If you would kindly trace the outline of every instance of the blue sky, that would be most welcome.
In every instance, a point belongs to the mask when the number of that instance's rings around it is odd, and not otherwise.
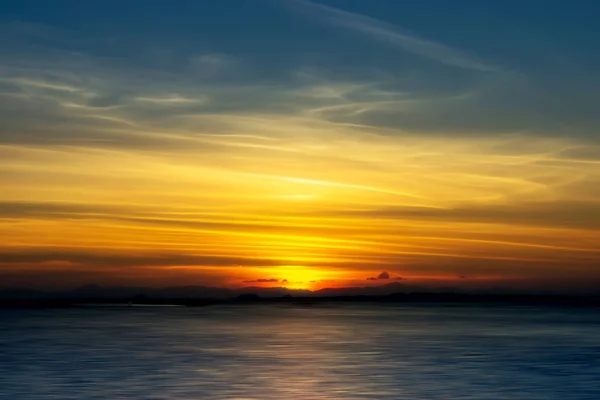
[[[289,85],[299,70],[317,70],[328,79],[377,81],[394,91],[408,91],[414,96],[424,95],[480,93],[481,99],[463,104],[467,110],[452,110],[437,117],[458,130],[511,131],[523,129],[569,132],[589,137],[599,121],[593,105],[598,99],[598,83],[594,78],[600,59],[595,49],[599,38],[595,24],[600,8],[594,1],[532,1],[526,2],[430,1],[416,2],[340,0],[316,3],[272,0],[210,1],[201,2],[183,1],[173,4],[160,1],[92,2],[66,1],[47,2],[37,1],[2,2],[2,22],[5,26],[3,46],[5,56],[42,54],[49,51],[69,52],[100,60],[119,68],[141,68],[152,71],[187,75],[194,60],[204,56],[205,69],[223,62],[237,63],[235,69],[217,78],[222,81],[237,82],[278,81]],[[431,130],[436,123],[408,118],[407,127]],[[399,124],[394,117],[375,115],[383,124]],[[472,106],[480,108],[479,117],[470,122]]]

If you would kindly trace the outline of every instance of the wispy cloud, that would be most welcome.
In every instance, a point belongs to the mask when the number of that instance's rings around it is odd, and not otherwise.
[[[305,12],[315,19],[319,19],[327,23],[355,31],[380,41],[385,42],[409,52],[452,66],[486,72],[498,70],[497,67],[459,50],[434,41],[423,38],[408,32],[395,25],[377,19],[304,0],[290,0],[290,4],[297,9]]]

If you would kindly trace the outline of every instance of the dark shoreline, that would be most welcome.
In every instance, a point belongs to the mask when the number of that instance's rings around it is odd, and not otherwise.
[[[0,308],[59,308],[87,306],[171,306],[200,307],[223,304],[249,305],[268,304],[283,304],[309,306],[330,303],[414,304],[438,304],[442,305],[459,304],[479,305],[552,306],[587,307],[600,307],[600,296],[535,295],[472,294],[450,293],[397,293],[383,296],[372,295],[313,297],[294,297],[290,296],[276,297],[260,297],[254,294],[241,295],[235,298],[222,299],[208,298],[142,298],[138,297],[120,298],[96,298],[92,297],[41,299],[37,298],[6,299],[0,300]]]

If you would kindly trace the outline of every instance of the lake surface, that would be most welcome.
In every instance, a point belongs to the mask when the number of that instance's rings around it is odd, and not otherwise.
[[[430,306],[366,304],[336,304],[308,307],[285,305],[224,305],[196,308],[130,307],[35,310],[0,310],[0,399],[275,399],[279,400],[344,399],[600,399],[600,310],[575,308],[476,306]]]

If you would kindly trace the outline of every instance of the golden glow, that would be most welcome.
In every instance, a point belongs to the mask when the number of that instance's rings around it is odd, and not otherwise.
[[[317,289],[328,285],[326,283],[332,284],[331,281],[348,279],[347,278],[349,274],[344,271],[334,271],[315,268],[309,268],[301,266],[289,265],[277,268],[277,275],[279,278],[281,285],[290,289]]]
[[[388,271],[395,276],[436,277],[560,277],[567,264],[573,277],[596,273],[591,269],[600,259],[599,221],[587,216],[600,206],[600,164],[566,155],[582,149],[585,144],[572,140],[518,134],[503,137],[427,136],[419,133],[332,122],[317,105],[289,114],[263,112],[218,114],[183,112],[154,123],[139,116],[162,107],[180,107],[208,103],[204,94],[189,98],[171,90],[159,95],[138,96],[128,107],[89,108],[83,103],[84,89],[22,79],[11,82],[27,90],[31,99],[48,89],[62,91],[56,106],[94,133],[91,138],[76,138],[65,144],[21,143],[0,145],[0,181],[1,191],[0,249],[3,269],[15,274],[36,269],[43,272],[74,269],[91,281],[111,267],[113,277],[131,270],[159,285],[163,276],[183,284],[193,283],[239,285],[246,281],[278,279],[271,284],[296,289],[311,289],[348,283],[361,284],[376,271]],[[302,94],[320,96],[328,90],[311,87]],[[75,124],[70,131],[79,132],[82,128]],[[186,270],[175,276],[176,267]]]

